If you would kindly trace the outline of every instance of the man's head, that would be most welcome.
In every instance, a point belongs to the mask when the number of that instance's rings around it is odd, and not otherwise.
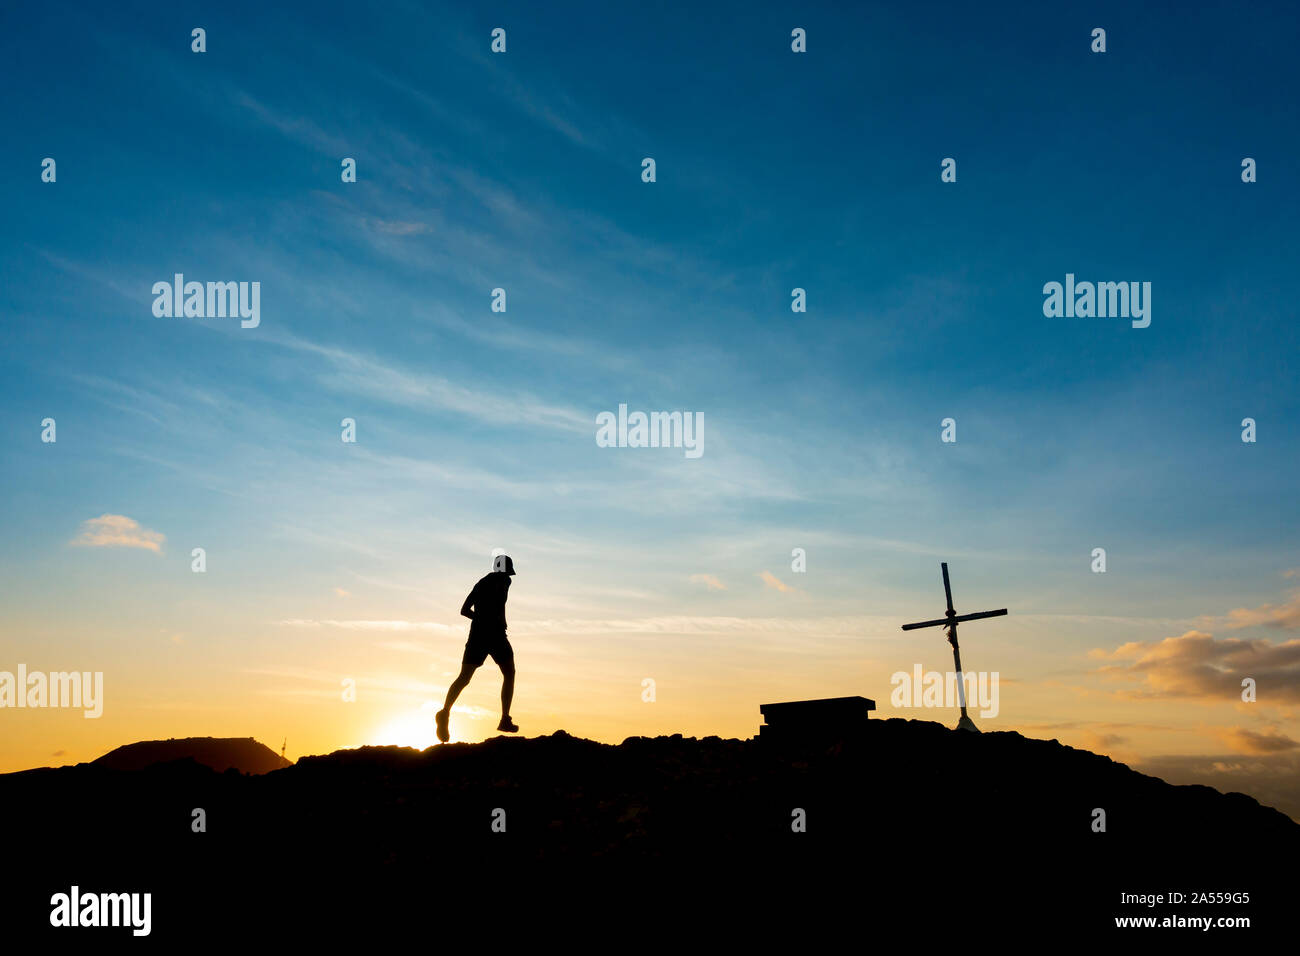
[[[516,574],[512,560],[508,555],[500,554],[494,558],[493,567],[494,572],[502,572],[512,576]]]

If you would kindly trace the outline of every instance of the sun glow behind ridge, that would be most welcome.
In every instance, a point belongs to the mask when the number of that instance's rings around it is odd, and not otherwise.
[[[396,715],[371,735],[368,743],[377,746],[393,745],[411,747],[422,750],[437,743],[434,721],[436,706],[431,702],[426,702],[418,709],[404,711]]]
[[[437,743],[435,724],[436,702],[426,701],[415,709],[405,709],[395,714],[368,737],[364,744],[372,746],[404,746],[423,750]],[[481,740],[480,723],[489,719],[495,720],[495,716],[482,708],[468,705],[457,705],[452,708],[450,724],[451,737],[453,741]]]

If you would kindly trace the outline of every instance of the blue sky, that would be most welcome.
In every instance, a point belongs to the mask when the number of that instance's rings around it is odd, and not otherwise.
[[[1284,602],[1296,556],[1296,139],[1294,10],[1234,5],[906,6],[620,5],[316,5],[289,13],[258,4],[86,5],[9,12],[0,31],[7,96],[3,249],[4,570],[14,588],[2,612],[17,654],[81,654],[113,665],[155,657],[154,634],[170,635],[188,654],[175,675],[271,671],[290,682],[330,681],[312,661],[356,655],[355,630],[311,624],[325,648],[286,637],[285,621],[418,621],[454,629],[424,633],[433,696],[459,655],[456,608],[495,546],[511,550],[520,569],[511,615],[549,635],[555,699],[665,667],[704,696],[726,683],[734,709],[707,713],[742,733],[763,694],[828,696],[821,685],[887,698],[882,676],[919,658],[896,624],[940,611],[939,560],[951,561],[958,607],[1012,606],[967,666],[1024,670],[1023,681],[1088,672],[1087,650],[1180,635],[1204,618]],[[189,279],[261,282],[261,324],[153,316],[151,286],[179,271]],[[594,416],[619,407],[702,412],[706,453],[596,447]],[[1152,323],[1042,316],[1042,285],[1065,277],[1153,283]],[[69,548],[85,520],[121,514],[166,537],[162,550]],[[777,649],[699,636],[770,621]],[[609,666],[568,687],[560,676],[595,659]],[[193,546],[208,549],[208,575],[189,573]],[[57,445],[37,441],[44,416],[58,420]],[[1108,549],[1108,574],[1089,572],[1092,548]],[[941,418],[957,419],[957,444],[939,442]],[[808,574],[790,572],[793,547],[808,549]],[[507,53],[489,53],[490,30],[507,29]],[[807,289],[808,313],[790,312],[791,288]],[[794,26],[808,30],[808,53],[789,51]],[[340,442],[341,418],[357,420],[358,443]],[[1258,160],[1259,182],[1240,182],[1244,156]],[[342,157],[357,159],[358,182],[340,182]],[[942,158],[957,159],[958,182],[940,183]],[[207,29],[207,53],[190,52],[192,27]],[[39,181],[44,156],[57,159],[57,183]],[[1259,442],[1239,441],[1246,416],[1258,420]],[[1089,52],[1095,26],[1107,29],[1107,53]],[[507,289],[508,313],[489,311],[496,286]],[[645,156],[657,160],[657,183],[639,178]],[[1277,624],[1242,634],[1281,642]],[[944,666],[939,638],[919,660]],[[701,713],[685,702],[666,730]],[[1295,715],[1269,714],[1270,733]]]

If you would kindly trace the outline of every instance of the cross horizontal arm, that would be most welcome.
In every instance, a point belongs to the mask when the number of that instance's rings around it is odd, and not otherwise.
[[[959,615],[952,619],[953,623],[957,623],[966,621],[1008,615],[1008,610],[1005,608],[982,612],[975,612],[963,615]]]
[[[947,618],[942,619],[901,625],[903,630],[909,630],[921,628],[945,625],[949,623]]]
[[[1009,612],[1005,608],[991,611],[979,612],[940,619],[903,625],[901,629],[906,630],[960,623],[967,621],[1005,615]]]

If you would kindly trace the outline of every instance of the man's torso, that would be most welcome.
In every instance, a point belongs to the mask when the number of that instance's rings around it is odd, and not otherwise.
[[[474,614],[470,628],[470,635],[505,634],[507,626],[505,614],[505,608],[510,582],[509,576],[503,572],[491,572],[480,580],[472,589],[470,602],[473,606]]]

